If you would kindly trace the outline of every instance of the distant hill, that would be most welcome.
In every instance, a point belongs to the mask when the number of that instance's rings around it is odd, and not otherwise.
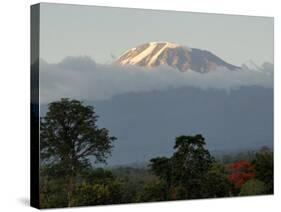
[[[262,145],[273,146],[273,94],[272,89],[253,86],[251,87],[242,87],[236,90],[229,92],[221,90],[205,90],[189,87],[164,91],[146,92],[135,94],[127,94],[116,96],[109,100],[91,102],[100,118],[98,122],[99,126],[105,127],[109,129],[111,134],[119,138],[116,142],[112,156],[109,160],[109,164],[124,164],[147,161],[152,157],[171,154],[175,137],[184,134],[188,135],[202,133],[206,139],[208,148],[212,151],[221,151],[219,152],[261,148]]]

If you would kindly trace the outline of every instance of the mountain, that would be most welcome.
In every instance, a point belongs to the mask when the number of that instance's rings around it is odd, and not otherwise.
[[[206,138],[207,148],[212,151],[221,152],[227,152],[258,149],[264,145],[272,147],[273,143],[273,92],[272,88],[265,88],[257,86],[249,86],[229,91],[214,89],[209,89],[205,90],[191,87],[185,87],[160,91],[156,91],[132,93],[117,95],[107,100],[89,101],[84,103],[93,106],[99,117],[98,122],[98,126],[107,128],[112,136],[118,137],[114,144],[112,155],[107,161],[109,165],[113,165],[128,164],[136,162],[143,162],[158,156],[168,156],[172,154],[175,137],[182,135],[192,135],[200,133]],[[47,105],[40,105],[40,111],[42,117],[47,111]]]
[[[261,72],[262,70],[262,68],[257,65],[254,61],[250,60],[246,61],[243,65],[242,63],[242,68],[248,70],[256,71]]]
[[[197,72],[204,73],[216,70],[218,67],[222,67],[226,68],[230,70],[236,70],[240,68],[240,67],[230,64],[226,62],[220,58],[209,51],[192,48],[174,43],[168,42],[149,42],[130,49],[124,52],[115,62],[116,64],[125,65],[136,65],[146,67],[155,67],[161,65],[167,65],[177,69],[183,72],[190,70],[190,69]]]
[[[233,151],[258,149],[264,145],[272,147],[273,143],[273,94],[272,89],[254,86],[244,87],[229,92],[215,89],[202,90],[197,88],[187,87],[162,91],[156,91],[137,93],[130,93],[116,96],[108,100],[100,101],[89,103],[95,107],[96,112],[99,116],[98,125],[109,129],[110,133],[117,138],[112,155],[108,160],[109,164],[122,164],[147,161],[156,156],[168,156],[172,153],[175,137],[181,135],[192,135],[200,133],[205,137],[208,149],[212,151],[219,151],[226,152]]]
[[[269,75],[273,75],[274,66],[273,64],[268,62],[264,62],[261,66],[257,65],[254,61],[250,60],[249,60],[244,63],[243,63],[241,67],[243,70],[252,71],[263,73],[265,73]]]

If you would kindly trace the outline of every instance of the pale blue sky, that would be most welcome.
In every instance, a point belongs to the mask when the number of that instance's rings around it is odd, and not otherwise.
[[[183,12],[132,9],[86,6],[80,6],[60,4],[51,4],[41,3],[40,26],[40,57],[49,62],[58,62],[67,56],[77,56],[86,55],[92,57],[97,63],[107,63],[112,61],[111,54],[118,56],[127,49],[149,41],[167,41],[174,42],[194,48],[209,50],[226,61],[236,65],[240,65],[250,59],[260,64],[266,61],[273,62],[273,18],[265,17],[239,16]]]

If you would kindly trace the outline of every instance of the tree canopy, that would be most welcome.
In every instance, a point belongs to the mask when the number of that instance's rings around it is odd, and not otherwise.
[[[85,105],[81,101],[66,99],[50,103],[47,114],[41,119],[40,130],[41,165],[40,170],[40,208],[111,204],[176,200],[238,196],[268,194],[273,194],[273,152],[268,148],[264,148],[260,151],[249,154],[238,153],[225,160],[225,158],[220,162],[212,157],[206,145],[203,135],[183,135],[176,137],[173,148],[174,152],[169,156],[159,156],[151,159],[148,166],[134,167],[130,166],[96,167],[95,163],[105,163],[111,153],[116,137],[110,136],[108,130],[97,126],[98,117],[93,107]]]
[[[183,135],[176,138],[174,147],[175,151],[171,158],[162,157],[154,158],[150,160],[151,162],[150,167],[154,174],[158,176],[167,182],[168,190],[171,194],[169,198],[172,199],[190,199],[195,198],[204,197],[204,193],[203,183],[206,182],[206,178],[208,171],[211,166],[213,159],[208,151],[205,147],[205,143],[204,139],[202,135],[188,136]]]
[[[97,124],[96,124],[98,117],[95,113],[93,107],[83,105],[82,102],[76,100],[62,99],[59,101],[50,103],[48,112],[47,112],[45,117],[41,118],[40,129],[40,141],[41,161],[42,163],[59,167],[64,171],[65,176],[68,180],[68,200],[69,206],[71,206],[72,198],[75,187],[75,179],[78,173],[83,169],[91,166],[90,158],[97,163],[99,162],[104,163],[111,152],[113,145],[113,141],[117,138],[109,136],[108,130],[104,128],[98,128]]]

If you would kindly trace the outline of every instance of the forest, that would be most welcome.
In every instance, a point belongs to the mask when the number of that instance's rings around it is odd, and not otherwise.
[[[274,194],[273,179],[273,150],[265,146],[258,150],[244,151],[222,155],[212,155],[206,147],[206,141],[203,135],[199,134],[193,135],[176,135],[174,145],[170,147],[173,151],[172,156],[157,155],[141,166],[102,166],[110,156],[112,150],[118,143],[118,138],[111,136],[109,130],[97,127],[98,116],[92,106],[88,106],[77,100],[63,99],[49,104],[47,113],[40,121],[40,208],[50,208],[116,204],[166,201],[227,197]]]

